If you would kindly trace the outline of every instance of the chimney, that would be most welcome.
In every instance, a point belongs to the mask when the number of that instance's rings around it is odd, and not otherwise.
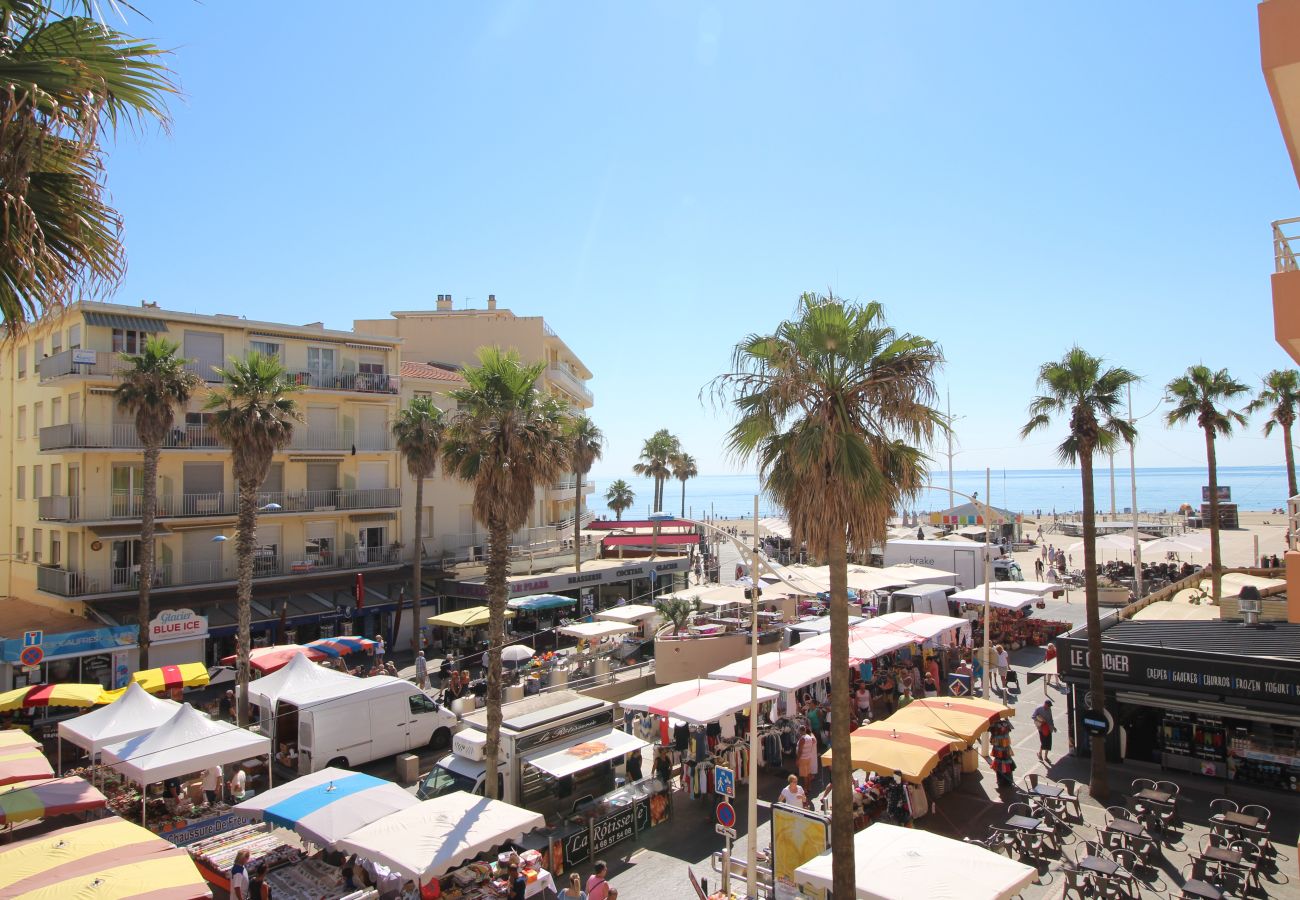
[[[452,298],[450,294],[439,294],[437,300],[437,310],[442,311],[448,311],[452,309]]]
[[[1243,624],[1249,627],[1258,627],[1261,608],[1261,596],[1258,588],[1252,585],[1247,585],[1242,587],[1239,593],[1239,608],[1243,620]]]
[[[487,302],[487,310],[496,310],[496,299],[494,294],[489,294]]]

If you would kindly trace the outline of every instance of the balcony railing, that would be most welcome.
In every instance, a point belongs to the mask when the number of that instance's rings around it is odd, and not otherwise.
[[[546,370],[548,377],[556,381],[566,390],[585,400],[589,404],[594,402],[594,395],[579,376],[566,366],[553,363],[548,365]]]
[[[303,554],[301,558],[291,559],[282,554],[260,555],[254,559],[254,579],[297,575],[326,574],[369,567],[400,564],[400,551],[393,548],[355,548],[335,554]],[[37,566],[37,586],[42,592],[67,597],[138,591],[140,582],[139,566],[111,568],[101,575],[45,566]],[[154,575],[154,588],[162,588],[227,583],[237,579],[237,563],[233,557],[228,559],[167,564],[157,566]]]
[[[67,424],[40,428],[40,450],[93,449],[144,449],[134,423],[118,423],[114,424]],[[348,451],[354,448],[361,451],[387,451],[393,448],[391,434],[386,430],[368,429],[359,433],[351,429],[315,429],[297,427],[294,431],[289,449],[296,451]],[[204,425],[177,425],[164,439],[162,449],[206,449],[224,446],[215,429]]]
[[[327,390],[385,394],[398,394],[400,381],[399,376],[380,373],[364,373],[304,371],[290,373],[290,377],[298,384],[308,388]]]
[[[577,486],[577,481],[576,477],[569,477],[557,481],[550,485],[551,491],[574,491]],[[588,493],[594,490],[594,484],[592,480],[588,478],[583,478],[583,494]]]
[[[1275,255],[1275,272],[1280,273],[1300,270],[1300,264],[1297,259],[1297,253],[1300,253],[1300,216],[1276,221],[1272,223],[1273,238]]]
[[[70,376],[114,377],[127,367],[117,354],[107,351],[99,351],[83,349],[69,349],[39,360],[36,366],[41,383],[54,379]]]
[[[327,510],[350,510],[400,507],[400,488],[379,489],[267,492],[258,494],[259,511],[262,515]],[[132,520],[140,518],[143,508],[143,495],[136,493],[113,493],[106,497],[84,497],[42,496],[38,501],[38,518],[48,521],[76,522],[83,521]],[[238,512],[237,495],[233,493],[191,493],[158,496],[155,514],[157,518],[232,516]]]
[[[391,434],[387,429],[381,430],[367,429],[359,433],[352,429],[314,429],[299,427],[294,430],[289,449],[297,451],[347,451],[354,447],[360,451],[387,451],[393,449],[393,440]]]

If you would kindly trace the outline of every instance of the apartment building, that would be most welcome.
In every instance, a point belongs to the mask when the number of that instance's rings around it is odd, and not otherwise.
[[[1264,0],[1258,7],[1260,38],[1261,66],[1276,112],[1285,146],[1296,178],[1300,183],[1300,0]],[[1300,252],[1300,216],[1280,219],[1272,223],[1275,264],[1271,282],[1276,340],[1293,359],[1300,363],[1300,264],[1296,261]]]
[[[450,294],[439,294],[435,310],[393,312],[390,318],[355,320],[354,330],[401,341],[404,366],[432,375],[420,389],[439,393],[439,386],[450,387],[446,373],[477,364],[479,349],[487,345],[516,350],[525,363],[544,363],[541,388],[561,400],[576,414],[591,409],[595,398],[586,383],[593,375],[573,350],[560,338],[541,316],[519,316],[507,309],[499,308],[494,294],[488,296],[486,308],[456,309]],[[538,547],[573,538],[576,479],[570,473],[538,493],[527,527],[513,539],[516,547]],[[463,494],[458,502],[450,499],[433,503],[435,528],[428,533],[441,535],[439,545],[426,545],[426,553],[464,562],[483,552],[484,537],[470,510],[471,498]],[[414,379],[403,387],[403,396],[416,391]],[[583,486],[587,493],[595,489],[588,480]],[[404,490],[413,491],[413,484],[404,483]],[[584,502],[585,518],[591,513]]]
[[[402,580],[402,467],[389,428],[400,401],[400,339],[325,329],[320,323],[301,326],[114,304],[80,302],[0,350],[5,423],[0,429],[0,528],[9,552],[0,556],[0,588],[5,594],[75,614],[93,613],[110,623],[134,622],[139,582],[142,447],[131,416],[117,409],[112,396],[124,365],[119,354],[137,352],[151,334],[174,340],[206,386],[178,416],[162,452],[157,489],[156,569],[152,594],[155,611],[185,607],[208,617],[211,659],[230,649],[234,630],[234,532],[237,493],[230,455],[202,410],[208,389],[220,383],[213,368],[253,350],[279,357],[303,389],[297,398],[303,417],[290,446],[277,456],[260,494],[254,600],[255,638],[270,639],[283,621],[299,640],[332,633],[340,619],[358,615],[355,630],[373,633],[393,604]],[[355,610],[357,590],[363,595],[362,613]]]

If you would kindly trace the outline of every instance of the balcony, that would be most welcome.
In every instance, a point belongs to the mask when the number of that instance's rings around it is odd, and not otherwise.
[[[92,378],[111,380],[121,373],[127,366],[118,355],[109,351],[100,351],[84,349],[70,349],[52,355],[37,361],[36,368],[41,384],[57,379],[82,378]]]
[[[299,512],[400,508],[400,488],[381,489],[265,492],[258,494],[259,510],[263,516]],[[106,497],[78,497],[49,496],[38,498],[38,519],[74,523],[140,519],[144,497],[137,493],[113,493]],[[160,494],[154,515],[160,519],[235,516],[238,510],[236,493]]]
[[[41,451],[88,450],[142,450],[144,446],[133,423],[111,424],[67,424],[40,428],[39,437]],[[351,429],[310,429],[299,425],[294,431],[289,450],[316,452],[328,451],[349,452],[353,449],[366,452],[387,451],[393,448],[391,433],[387,429],[358,432]],[[215,429],[205,425],[176,425],[163,441],[162,449],[189,450],[211,450],[225,447]]]
[[[400,551],[390,548],[354,548],[337,554],[320,556],[303,555],[302,559],[290,560],[281,555],[258,556],[254,560],[254,580],[325,575],[374,567],[401,565]],[[100,574],[66,570],[58,567],[37,566],[37,587],[41,592],[62,597],[77,597],[137,592],[140,585],[139,566],[111,568]],[[173,588],[235,583],[237,576],[237,566],[232,554],[231,559],[165,564],[155,567],[154,590]]]
[[[1300,363],[1300,257],[1300,217],[1274,221],[1272,227],[1275,268],[1271,280],[1276,340],[1293,359]]]
[[[548,378],[559,385],[563,389],[583,401],[586,406],[594,404],[594,396],[581,377],[568,367],[562,364],[550,363],[545,370]]]
[[[559,501],[572,501],[577,484],[577,479],[573,476],[556,481],[548,486],[548,499]],[[590,494],[595,488],[591,479],[583,478],[583,495]]]
[[[399,376],[380,373],[319,372],[301,371],[289,373],[291,380],[309,389],[352,392],[359,393],[396,395],[399,391],[400,381]]]
[[[394,449],[393,439],[390,431],[368,429],[359,433],[352,429],[312,429],[304,427],[297,427],[294,432],[288,449],[292,451],[349,451],[354,448],[360,452],[390,451]]]

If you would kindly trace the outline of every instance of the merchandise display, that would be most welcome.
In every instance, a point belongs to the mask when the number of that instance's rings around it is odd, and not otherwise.
[[[376,900],[379,895],[378,889],[370,888],[349,891],[344,887],[339,869],[316,859],[305,859],[292,866],[283,866],[270,872],[266,880],[276,900]]]
[[[213,837],[188,845],[187,849],[202,873],[210,882],[219,885],[228,885],[230,873],[237,854],[243,850],[249,851],[251,864],[263,864],[269,869],[301,860],[304,855],[300,849],[288,844],[265,825],[258,824],[236,828]]]

